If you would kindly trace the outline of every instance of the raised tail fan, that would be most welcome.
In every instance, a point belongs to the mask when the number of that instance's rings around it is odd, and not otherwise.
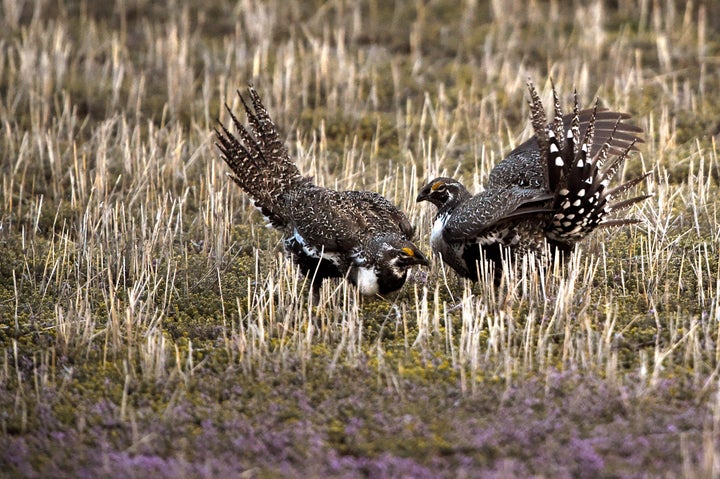
[[[532,122],[543,159],[546,165],[546,181],[550,191],[554,194],[553,208],[555,212],[547,228],[547,238],[569,246],[582,239],[598,227],[615,226],[635,223],[639,220],[631,218],[609,218],[610,213],[622,211],[652,195],[641,195],[613,202],[618,197],[647,177],[649,173],[634,178],[613,188],[608,187],[630,152],[636,149],[635,144],[643,140],[638,136],[640,129],[622,122],[628,115],[598,109],[597,101],[593,109],[580,111],[576,94],[572,114],[564,116],[561,110],[557,94],[553,85],[554,113],[553,121],[547,125],[544,109],[532,83],[528,82]],[[579,126],[582,122],[588,125],[582,132]],[[608,126],[614,121],[612,128]]]
[[[253,86],[248,86],[252,108],[238,91],[239,96],[244,107],[251,132],[239,121],[226,103],[225,107],[239,136],[235,136],[220,122],[220,130],[215,129],[218,147],[224,160],[233,172],[227,175],[253,198],[255,205],[275,227],[282,227],[285,222],[286,211],[280,196],[299,186],[311,182],[308,178],[303,177],[292,160],[279,135],[277,127],[270,117]]]

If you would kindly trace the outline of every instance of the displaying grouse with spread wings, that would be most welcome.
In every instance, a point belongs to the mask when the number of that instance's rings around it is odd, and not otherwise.
[[[638,222],[630,218],[613,219],[609,216],[649,197],[642,195],[623,200],[615,200],[645,178],[647,173],[614,187],[608,187],[636,143],[644,141],[640,138],[641,129],[627,122],[628,114],[598,109],[597,101],[594,108],[580,111],[576,94],[572,113],[563,116],[557,94],[553,86],[554,116],[550,124],[535,88],[529,82],[531,119],[535,135],[515,149],[491,171],[484,191],[473,196],[458,180],[443,177],[434,179],[421,189],[416,201],[429,201],[438,208],[430,238],[432,250],[462,277],[477,281],[480,262],[484,259],[494,264],[496,284],[501,279],[503,248],[515,255],[529,251],[544,252],[547,244],[552,253],[569,253],[577,243],[599,227],[618,226]]]

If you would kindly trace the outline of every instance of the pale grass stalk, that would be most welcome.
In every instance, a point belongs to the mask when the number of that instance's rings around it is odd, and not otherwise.
[[[2,369],[0,369],[0,385],[6,388],[11,377],[9,353],[9,348],[3,348],[3,358]]]
[[[488,319],[489,320],[486,307],[473,299],[471,291],[466,286],[463,296],[462,318],[458,350],[458,362],[461,372],[461,381],[463,390],[467,390],[467,385],[469,381],[469,390],[472,395],[476,392],[478,374],[480,369],[481,351],[480,345],[481,333]],[[487,324],[491,329],[488,341],[488,353],[492,350],[497,351],[497,328],[493,329],[491,324]],[[469,372],[469,377],[465,374]]]
[[[421,347],[423,350],[427,350],[430,345],[427,343],[434,337],[439,336],[438,316],[431,317],[429,312],[428,295],[428,289],[424,285],[422,288],[422,297],[418,292],[418,288],[416,284],[413,289],[414,303],[414,311],[415,323],[417,326],[417,335],[410,345],[407,344],[409,340],[407,332],[407,317],[403,314],[403,325],[406,332],[404,336],[406,343],[406,349]]]
[[[362,316],[360,313],[360,301],[359,294],[351,288],[344,286],[342,295],[343,301],[341,318],[339,323],[340,327],[339,333],[338,343],[333,354],[328,370],[332,374],[337,367],[338,362],[342,359],[344,364],[355,364],[360,357],[364,354],[362,349],[363,339],[363,325]]]
[[[138,360],[142,377],[155,380],[165,379],[169,374],[171,369],[168,361],[170,354],[168,341],[162,331],[157,328],[153,328],[145,333],[144,339],[138,342],[140,347],[137,353],[139,358]]]

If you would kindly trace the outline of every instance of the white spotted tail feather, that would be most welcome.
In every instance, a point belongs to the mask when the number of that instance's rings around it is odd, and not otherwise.
[[[614,200],[647,177],[649,173],[634,178],[613,188],[607,188],[631,151],[636,149],[636,143],[644,141],[637,135],[641,129],[620,121],[630,116],[598,109],[597,101],[593,110],[579,111],[576,93],[569,127],[563,117],[557,94],[553,84],[554,116],[552,123],[547,124],[544,109],[532,83],[528,83],[530,94],[531,118],[543,160],[546,165],[545,180],[550,192],[554,194],[553,209],[555,213],[546,229],[547,237],[551,240],[569,246],[585,237],[598,227],[618,226],[639,222],[632,218],[610,219],[609,214],[620,212],[652,195],[642,195],[614,202]],[[587,121],[587,127],[581,132],[581,117]]]

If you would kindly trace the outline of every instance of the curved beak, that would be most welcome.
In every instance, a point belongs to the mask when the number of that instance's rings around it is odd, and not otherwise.
[[[402,251],[406,254],[400,258],[402,266],[408,266],[419,265],[430,266],[430,263],[427,257],[420,251],[414,247],[403,247]]]
[[[430,263],[428,259],[423,253],[418,250],[415,250],[411,260],[410,264],[426,266],[430,267]]]
[[[417,260],[418,258],[418,263],[416,264],[429,267],[430,266],[430,262],[428,258],[422,253],[419,250],[416,254]]]

